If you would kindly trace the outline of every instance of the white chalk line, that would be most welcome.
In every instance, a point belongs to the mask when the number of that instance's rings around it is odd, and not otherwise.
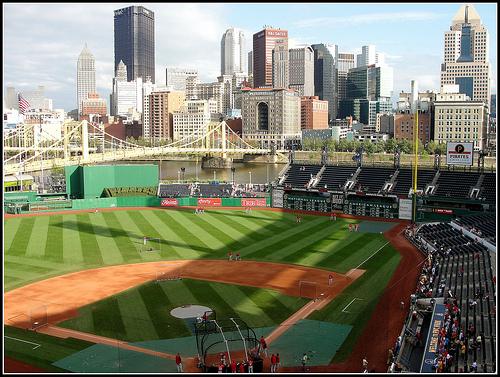
[[[15,340],[22,342],[32,344],[37,346],[33,348],[33,350],[41,346],[41,344],[38,344],[33,342],[27,341],[20,339],[12,337],[6,336],[3,337]]]
[[[347,313],[352,313],[350,312],[345,310],[356,300],[365,300],[361,298],[353,298],[353,299],[350,303],[346,305],[342,311],[342,312]]]
[[[353,271],[357,269],[365,263],[375,255],[383,248],[391,242],[389,241],[388,241],[383,245],[376,251],[366,259],[358,265],[358,266],[351,270],[352,271],[348,273],[344,276],[347,276]]]

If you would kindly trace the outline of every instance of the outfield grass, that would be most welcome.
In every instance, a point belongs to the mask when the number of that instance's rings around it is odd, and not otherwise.
[[[48,372],[68,372],[52,365],[52,363],[82,350],[93,345],[93,343],[72,338],[62,339],[35,332],[8,326],[4,326],[4,355],[12,358],[40,368]]]
[[[244,320],[252,328],[278,325],[306,303],[308,299],[286,296],[272,290],[187,279],[175,281],[151,282],[130,289],[119,294],[86,306],[79,310],[79,317],[62,322],[59,326],[131,342],[186,337],[193,335],[186,321],[169,315],[171,310],[184,305],[193,304],[206,306],[215,311],[218,318],[238,317]]]
[[[5,245],[4,274],[5,291],[36,281],[73,271],[118,264],[177,259],[210,259],[225,258],[229,251],[240,252],[243,259],[272,261],[324,268],[343,273],[362,262],[375,250],[386,242],[381,234],[347,233],[347,225],[355,220],[339,219],[334,223],[326,217],[304,216],[302,223],[296,224],[294,214],[260,211],[254,211],[250,214],[240,211],[210,211],[202,215],[196,215],[189,211],[171,211],[144,210],[140,211],[123,211],[12,218],[4,220]],[[160,252],[146,253],[140,251],[144,236],[159,238],[162,244]]]

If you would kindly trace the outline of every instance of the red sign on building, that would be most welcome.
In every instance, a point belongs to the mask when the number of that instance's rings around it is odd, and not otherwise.
[[[168,207],[178,206],[178,202],[177,199],[171,198],[166,198],[168,199],[163,199],[161,202],[161,206]]]
[[[443,214],[453,214],[453,210],[447,209],[434,209],[435,214],[436,213]]]
[[[198,198],[198,205],[201,206],[221,206],[222,204],[221,198]]]
[[[241,205],[244,207],[266,207],[266,199],[264,198],[254,198],[252,199],[241,199]]]

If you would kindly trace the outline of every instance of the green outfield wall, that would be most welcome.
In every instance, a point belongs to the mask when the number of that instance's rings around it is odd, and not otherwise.
[[[101,197],[105,188],[140,187],[146,187],[157,186],[159,182],[159,175],[158,166],[153,164],[142,164],[140,165],[106,165],[84,166],[70,166],[65,168],[67,193],[71,199],[93,199]]]

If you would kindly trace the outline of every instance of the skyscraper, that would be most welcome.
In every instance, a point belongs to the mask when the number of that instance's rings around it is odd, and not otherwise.
[[[279,88],[288,89],[289,83],[289,58],[288,41],[284,39],[276,41],[275,46],[272,52],[272,83],[274,88]]]
[[[306,47],[293,49],[289,49],[289,87],[299,92],[300,96],[314,96],[314,50],[309,46]]]
[[[320,100],[324,100],[328,101],[329,122],[336,119],[338,107],[337,87],[336,78],[336,63],[338,59],[338,46],[336,45],[315,44],[311,46],[314,51],[314,84],[315,96],[318,96]]]
[[[88,93],[96,93],[95,65],[95,59],[94,57],[87,47],[86,43],[83,49],[78,58],[77,65],[77,99],[78,115],[82,114],[82,101],[88,98],[87,97]]]
[[[273,83],[273,74],[272,53],[277,41],[282,41],[286,46],[287,51],[288,49],[288,30],[275,29],[266,25],[264,29],[258,32],[253,35],[253,83],[255,88],[260,87],[272,87]]]
[[[337,74],[337,83],[338,101],[344,100],[346,97],[346,87],[347,75],[350,69],[354,68],[356,66],[355,63],[354,54],[350,53],[338,53]]]
[[[148,75],[152,82],[155,83],[155,50],[154,27],[154,13],[142,6],[131,6],[126,8],[115,10],[114,15],[114,45],[115,67],[115,74],[119,63],[122,60],[127,67],[127,81],[132,81],[138,77],[142,77],[144,81]]]
[[[441,86],[453,84],[459,85],[459,92],[465,94],[472,100],[481,101],[489,105],[490,95],[490,83],[491,75],[488,55],[489,41],[487,29],[481,24],[481,20],[478,14],[472,5],[462,5],[454,17],[449,31],[445,32],[444,55],[444,62],[441,66]]]
[[[221,41],[221,75],[232,75],[235,73],[244,73],[247,69],[246,59],[247,59],[245,36],[242,30],[235,28],[229,28],[223,35]]]

